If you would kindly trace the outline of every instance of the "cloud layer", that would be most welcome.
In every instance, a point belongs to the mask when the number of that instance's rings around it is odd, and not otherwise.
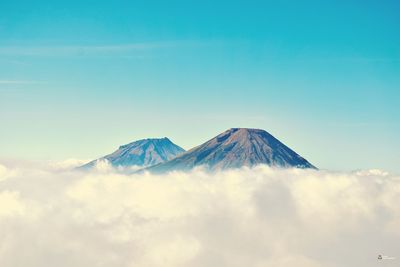
[[[65,171],[64,167],[73,161],[49,166],[0,166],[0,266],[26,267],[45,267],[130,266],[141,267],[164,266],[219,267],[266,266],[329,267],[378,266],[377,254],[395,256],[400,245],[400,178],[379,170],[344,173],[304,170],[275,170],[262,166],[252,169],[242,169],[211,174],[198,170],[187,173],[176,172],[165,175],[137,174],[125,175],[107,168],[86,172]]]

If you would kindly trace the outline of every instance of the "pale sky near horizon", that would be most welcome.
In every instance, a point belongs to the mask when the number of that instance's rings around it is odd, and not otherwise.
[[[248,127],[265,129],[319,168],[341,170],[378,168],[400,173],[400,15],[400,2],[394,1],[269,1],[37,1],[2,0],[0,7],[0,159],[57,159],[76,158],[91,159],[110,153],[120,145],[142,138],[167,136],[175,143],[187,149],[204,142],[230,127]]]

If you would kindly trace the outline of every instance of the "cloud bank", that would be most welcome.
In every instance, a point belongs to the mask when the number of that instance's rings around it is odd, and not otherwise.
[[[209,174],[199,169],[186,173],[177,172],[164,175],[138,174],[127,175],[106,168],[85,172],[65,171],[64,166],[74,163],[70,161],[49,167],[37,166],[0,166],[0,266],[27,267],[80,267],[95,266],[142,267],[162,266],[225,267],[262,266],[331,267],[378,266],[377,254],[387,254],[399,258],[400,234],[400,177],[378,170],[344,173],[304,170],[275,170],[264,166]]]

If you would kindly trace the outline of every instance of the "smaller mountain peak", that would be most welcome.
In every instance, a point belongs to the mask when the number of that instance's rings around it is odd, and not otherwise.
[[[120,146],[117,150],[110,154],[99,159],[102,160],[107,160],[114,166],[149,166],[164,162],[169,160],[184,152],[185,150],[175,144],[167,137],[162,138],[151,138],[143,139],[136,141]],[[96,164],[97,160],[94,160],[82,166],[81,168],[87,168],[92,167]]]
[[[122,145],[118,148],[121,149],[134,146],[140,146],[145,144],[154,143],[152,144],[159,143],[172,143],[169,138],[165,137],[161,138],[150,138],[142,139],[123,145]]]
[[[172,143],[172,142],[169,138],[165,137],[161,138],[156,138],[148,139],[149,142],[156,143],[167,144]]]

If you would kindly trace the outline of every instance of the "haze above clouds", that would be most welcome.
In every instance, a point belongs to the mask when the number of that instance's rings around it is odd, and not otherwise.
[[[65,171],[65,167],[73,166],[73,160],[64,163],[11,165],[0,165],[0,266],[31,267],[143,266],[296,266],[300,267],[327,266],[377,266],[377,254],[395,255],[400,244],[400,177],[378,170],[345,173],[305,170],[275,170],[262,166],[252,169],[240,169],[209,174],[200,169],[187,173],[176,172],[164,175],[138,174],[127,175],[102,166],[90,172],[79,172]]]

